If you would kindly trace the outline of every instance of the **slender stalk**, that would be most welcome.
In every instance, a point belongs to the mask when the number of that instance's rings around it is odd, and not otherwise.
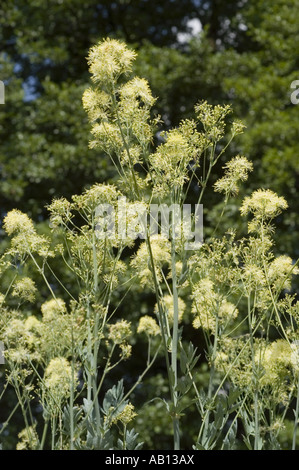
[[[112,365],[111,364],[111,360],[116,346],[114,343],[109,354],[108,358],[107,358],[105,367],[97,389],[97,395],[98,395],[100,391],[107,373],[111,370],[121,362],[121,359]]]
[[[155,264],[153,255],[149,236],[147,236],[146,241],[149,253],[151,268],[153,275],[154,285],[157,303],[158,308],[158,312],[161,329],[162,338],[164,351],[165,355],[168,377],[170,388],[171,398],[173,401],[173,391],[171,385],[171,380],[170,363],[169,359],[167,346],[165,334],[164,323],[164,319],[165,313],[161,304],[160,297],[159,284],[157,278]]]
[[[44,268],[41,268],[34,257],[31,252],[29,252],[30,256],[34,263],[38,271],[41,275],[51,294],[54,299],[56,299],[56,298],[55,294],[48,281],[46,277],[44,272]]]
[[[173,328],[172,337],[171,360],[171,367],[174,375],[173,390],[173,403],[175,409],[177,406],[177,392],[176,390],[178,378],[177,365],[178,343],[178,302],[177,279],[176,267],[175,252],[175,225],[174,216],[172,213],[172,243],[171,247],[172,267],[172,282],[173,304]],[[180,439],[179,418],[175,410],[173,418],[174,446],[174,450],[180,450]]]
[[[259,414],[258,391],[258,380],[256,374],[256,364],[254,355],[254,351],[253,332],[252,327],[251,304],[251,292],[249,292],[248,297],[248,321],[250,337],[250,341],[252,360],[253,381],[254,391],[254,427],[255,431],[254,438],[254,450],[259,450],[260,433],[259,426]]]
[[[169,387],[170,389],[171,399],[175,409],[177,405],[177,393],[175,389],[177,384],[177,355],[178,333],[178,303],[176,283],[175,253],[175,246],[173,240],[172,259],[172,273],[174,277],[173,284],[174,282],[174,296],[176,300],[174,300],[174,318],[171,359],[171,365],[169,360],[164,328],[164,312],[160,302],[158,281],[156,275],[154,260],[149,237],[147,237],[147,243],[149,251],[151,265],[153,276],[159,315],[160,319],[161,331],[168,375]],[[172,416],[174,437],[174,450],[180,450],[180,441],[179,420],[176,411],[173,417]],[[172,371],[174,375],[174,383],[173,385]]]
[[[74,407],[74,391],[75,375],[74,354],[74,347],[73,326],[73,317],[72,320],[72,325],[71,329],[72,339],[72,351],[71,370],[71,374],[72,380],[71,378],[70,399],[70,450],[74,450],[74,411],[73,413]]]
[[[255,433],[254,450],[260,450],[259,447],[260,434],[259,431],[259,411],[258,396],[258,392],[257,388],[255,388],[254,395],[254,417],[255,429]]]
[[[97,394],[97,373],[98,351],[98,337],[99,317],[98,310],[96,310],[96,317],[94,323],[94,333],[93,344],[94,348],[93,353],[92,381],[94,400],[95,411],[96,415],[97,429],[99,429],[100,425],[100,412]],[[98,264],[96,248],[95,225],[94,217],[92,221],[93,231],[93,264],[94,286],[94,294],[96,298],[98,289]]]
[[[60,442],[60,450],[64,449],[63,448],[63,444],[62,427],[62,414],[61,409],[60,407],[59,414],[59,434],[60,434],[59,438]]]
[[[146,361],[147,366],[148,366],[150,362],[151,348],[151,338],[152,337],[148,336],[148,348],[147,363]]]
[[[216,396],[216,395],[212,398],[215,370],[214,360],[215,360],[218,343],[218,314],[216,317],[215,333],[212,353],[211,360],[211,365],[209,377],[209,381],[207,398],[209,403],[213,402]],[[210,407],[209,405],[205,411],[201,427],[198,434],[197,443],[199,443],[202,433],[205,441],[207,437],[208,427],[210,419]]]
[[[130,396],[137,386],[141,383],[143,378],[154,363],[160,350],[161,346],[161,344],[160,344],[157,349],[152,359],[145,369],[139,377],[135,384],[132,387],[123,398],[121,402],[122,403]]]
[[[147,366],[135,383],[127,393],[122,399],[120,403],[120,405],[130,396],[137,386],[141,383],[143,378],[154,363],[160,350],[161,346],[161,344],[160,344],[157,349],[151,361]],[[86,422],[90,415],[92,411],[92,405],[84,418],[84,422]],[[98,387],[97,394],[99,393],[103,380],[102,380],[99,385]]]
[[[54,417],[52,418],[51,429],[52,436],[51,449],[54,450],[55,448],[55,443],[56,427],[56,418]]]
[[[10,420],[20,405],[19,401],[18,401],[15,406],[14,408],[11,412],[7,419],[3,424],[1,429],[0,430],[0,435],[2,434],[8,425]]]
[[[123,436],[123,450],[126,450],[126,425],[124,425]]]
[[[45,420],[43,432],[41,441],[40,446],[40,450],[43,450],[46,438],[48,428],[49,420],[47,420],[49,419]]]
[[[14,386],[15,390],[19,403],[21,407],[22,413],[24,420],[25,426],[28,430],[29,426],[29,424],[26,411],[25,408],[24,403],[22,399],[22,395],[20,391],[19,385],[17,381],[18,380],[14,380]]]
[[[114,107],[117,123],[125,149],[126,152],[128,157],[129,165],[133,180],[134,187],[136,194],[139,198],[139,195],[140,197],[139,190],[136,178],[134,171],[134,167],[131,156],[128,144],[124,134],[119,115],[118,111],[118,107],[116,97],[116,92],[113,86],[113,92],[111,96]]]
[[[299,412],[299,377],[298,377],[297,396],[296,403],[295,418],[293,434],[292,445],[292,450],[296,450],[296,441],[298,424]]]
[[[86,369],[87,377],[87,398],[88,402],[91,402],[92,398],[92,372],[93,364],[92,347],[91,326],[91,314],[89,301],[88,299],[87,306],[87,326],[88,330],[87,341],[87,365]]]

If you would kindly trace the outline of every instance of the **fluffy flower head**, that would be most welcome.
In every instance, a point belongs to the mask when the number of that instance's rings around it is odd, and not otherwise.
[[[279,215],[283,209],[287,209],[288,206],[286,201],[283,197],[279,197],[277,194],[270,190],[259,189],[254,191],[250,197],[245,198],[242,205],[240,209],[242,215],[246,215],[252,213],[255,217],[267,219],[271,219]]]
[[[127,48],[125,44],[117,40],[107,38],[105,41],[100,41],[97,45],[92,47],[89,52],[88,59],[89,69],[92,76],[92,80],[97,83],[106,83],[104,82],[117,79],[121,74],[131,72],[132,64],[136,56],[135,52]]]
[[[63,357],[58,357],[51,360],[45,371],[44,381],[46,388],[50,390],[53,394],[63,396],[68,396],[70,391],[72,372],[71,366],[67,360]]]
[[[155,319],[147,315],[140,318],[139,323],[137,330],[137,333],[141,333],[143,332],[150,336],[155,336],[159,334],[160,334],[160,329]]]
[[[41,307],[42,314],[45,321],[50,321],[54,319],[55,319],[56,315],[62,314],[66,312],[66,307],[65,303],[62,299],[58,298],[54,299],[52,299],[43,303]]]
[[[114,343],[119,344],[123,343],[127,338],[131,336],[132,333],[131,328],[131,323],[125,320],[122,320],[115,323],[116,324],[109,325],[109,333],[108,338],[114,342]]]
[[[3,227],[7,234],[10,235],[27,232],[33,232],[34,228],[32,220],[27,215],[16,209],[14,209],[8,213],[3,222]]]
[[[15,282],[14,287],[12,293],[12,295],[18,297],[23,300],[27,301],[32,302],[35,300],[35,295],[37,291],[37,289],[33,280],[27,277],[26,277]]]

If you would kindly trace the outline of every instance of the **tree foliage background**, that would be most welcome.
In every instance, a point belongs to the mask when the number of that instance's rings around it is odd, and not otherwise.
[[[159,97],[156,112],[161,114],[166,126],[177,125],[181,119],[191,115],[195,102],[206,99],[212,104],[232,104],[235,118],[242,119],[248,129],[232,148],[231,152],[243,154],[253,161],[255,170],[245,187],[246,194],[260,186],[274,190],[286,197],[290,207],[278,225],[275,248],[279,253],[298,257],[298,199],[299,179],[298,131],[299,108],[290,102],[291,82],[299,78],[299,58],[297,50],[299,39],[299,0],[248,1],[200,0],[171,0],[164,2],[153,0],[82,1],[78,0],[7,0],[0,5],[0,78],[6,84],[6,102],[0,109],[0,205],[1,220],[11,208],[21,209],[45,226],[47,214],[45,207],[55,195],[69,197],[96,182],[113,181],[114,172],[107,157],[95,150],[88,149],[89,125],[82,107],[82,94],[89,82],[86,58],[90,45],[107,36],[124,40],[139,51],[135,72],[148,79],[155,95]],[[159,413],[159,404],[151,404],[140,416],[140,430],[151,425],[161,446],[167,447],[169,436],[165,435],[164,413]],[[151,399],[151,390],[166,387],[163,367],[158,364],[148,378],[148,388],[136,391],[136,400],[142,402]],[[129,303],[127,316],[136,318],[153,307],[154,299],[145,295],[142,303]],[[16,413],[7,433],[8,446],[14,447],[21,420]],[[208,234],[209,221],[214,217],[218,202],[216,195],[210,195],[211,207],[205,207],[205,227]],[[5,422],[15,397],[7,395],[9,403],[0,409],[0,422]],[[129,382],[139,366],[141,351],[135,355],[135,363],[124,378]],[[238,213],[238,203],[230,204],[230,216]],[[156,445],[148,435],[147,447]],[[193,438],[185,435],[185,445]],[[40,285],[40,298],[43,302],[43,289]],[[204,363],[201,376],[205,380]],[[218,168],[221,173],[221,161]]]

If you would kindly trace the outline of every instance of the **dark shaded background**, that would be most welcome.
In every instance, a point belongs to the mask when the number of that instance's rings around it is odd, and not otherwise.
[[[232,103],[235,118],[242,118],[248,129],[232,147],[228,156],[241,153],[253,161],[255,170],[239,197],[230,204],[228,213],[241,233],[243,227],[239,220],[238,209],[241,198],[258,187],[270,188],[285,196],[290,208],[278,221],[276,240],[276,253],[298,256],[298,204],[299,170],[298,140],[299,134],[299,107],[290,102],[291,82],[299,78],[298,44],[299,40],[299,0],[245,1],[209,0],[173,0],[162,2],[155,0],[120,0],[116,1],[74,0],[7,0],[0,3],[0,78],[6,85],[6,104],[0,106],[0,214],[2,219],[8,210],[17,208],[28,213],[35,221],[46,225],[47,213],[45,207],[55,195],[69,197],[95,182],[114,181],[114,171],[107,157],[88,148],[89,125],[81,103],[82,93],[89,83],[86,57],[90,46],[107,36],[124,40],[139,52],[134,72],[148,79],[155,95],[159,97],[155,111],[161,114],[167,127],[178,124],[181,119],[192,115],[194,103],[205,98],[211,104]],[[152,448],[158,443],[166,448],[169,437],[165,432],[164,414],[157,405],[141,414],[140,431],[147,433],[142,420],[154,429],[157,442],[148,434],[147,445]],[[140,404],[158,393],[165,393],[164,370],[158,363],[146,387],[139,389],[136,399]],[[134,319],[152,309],[153,299],[145,293],[141,301],[137,294],[130,306],[130,316]],[[211,193],[209,205],[205,207],[207,227],[214,222],[221,200]],[[6,447],[15,446],[16,432],[23,426],[17,413],[6,436]],[[5,420],[15,401],[10,391],[0,405],[0,422]],[[131,381],[144,358],[137,354],[128,373],[127,382]],[[186,447],[193,439],[191,425],[190,435],[184,436]],[[228,220],[223,223],[223,232],[227,228]],[[221,172],[222,161],[216,171]],[[198,336],[194,341],[201,344]],[[41,300],[44,294],[41,287]]]

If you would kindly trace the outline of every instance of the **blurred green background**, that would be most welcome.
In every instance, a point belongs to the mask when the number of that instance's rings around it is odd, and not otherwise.
[[[242,0],[238,1],[220,0],[120,0],[116,1],[76,0],[7,0],[0,5],[0,78],[5,84],[5,104],[0,106],[0,209],[1,221],[9,209],[17,208],[27,213],[47,231],[47,212],[45,207],[55,195],[69,197],[96,182],[113,181],[115,174],[107,156],[88,149],[89,125],[81,100],[83,91],[90,84],[86,58],[90,46],[108,36],[125,41],[139,53],[134,72],[148,79],[157,100],[154,110],[162,115],[166,128],[177,125],[181,119],[192,116],[194,103],[205,99],[212,104],[232,104],[233,118],[242,120],[247,128],[230,149],[225,158],[241,153],[253,161],[254,171],[239,196],[231,202],[222,229],[224,233],[232,219],[241,232],[238,209],[241,199],[258,187],[270,188],[287,199],[290,208],[278,219],[275,248],[278,254],[288,254],[295,258],[299,255],[298,239],[299,177],[299,106],[291,103],[291,83],[299,78],[299,0]],[[151,403],[140,410],[138,426],[148,448],[167,448],[171,439],[164,429],[172,429],[159,405]],[[166,375],[162,359],[148,377],[146,384],[137,389],[135,403],[144,403],[157,394],[167,394]],[[135,292],[121,313],[134,321],[142,314],[152,313],[154,300],[150,295]],[[126,371],[125,382],[130,383],[142,368],[144,344],[138,340],[134,346],[134,353]],[[21,416],[16,413],[2,438],[5,448],[14,448],[18,433],[23,426]],[[222,203],[212,192],[205,210],[206,230]],[[0,424],[5,421],[16,400],[10,390],[0,404]],[[189,425],[190,433],[183,437],[183,446],[190,449],[197,429]],[[200,333],[189,332],[196,344],[201,345]],[[199,375],[204,383],[206,375],[203,362]],[[5,237],[0,227],[0,246],[5,247]],[[223,160],[216,169],[215,179],[221,171]],[[40,298],[46,295],[41,287]],[[36,414],[42,412],[37,405]]]

